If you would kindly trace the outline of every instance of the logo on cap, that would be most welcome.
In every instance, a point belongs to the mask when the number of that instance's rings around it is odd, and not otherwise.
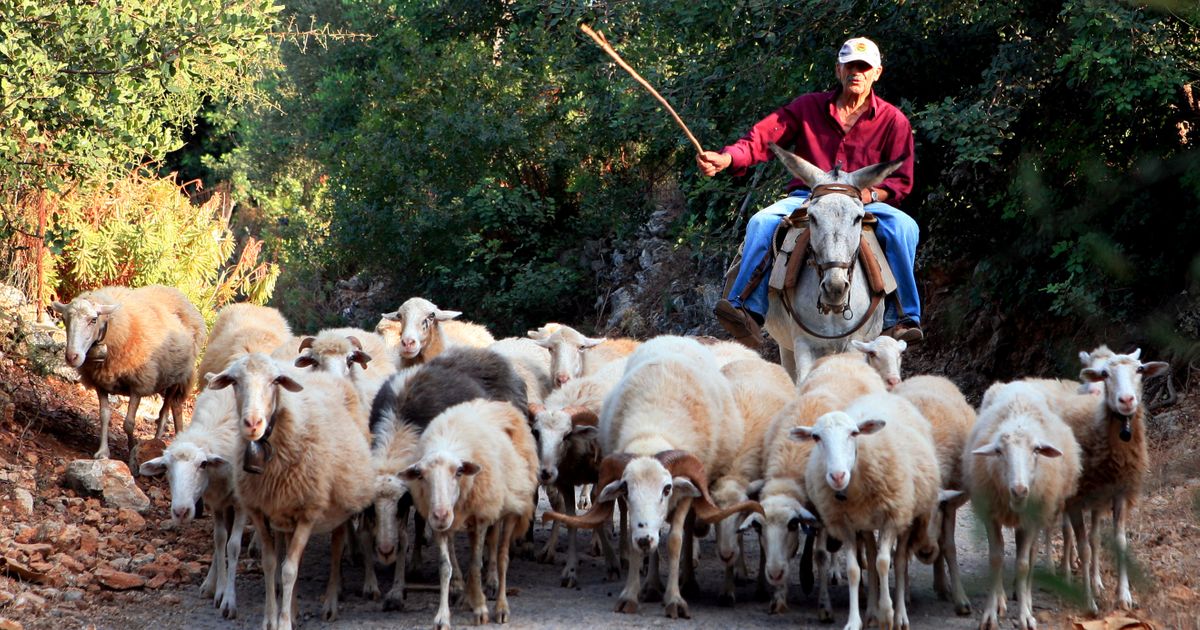
[[[866,44],[862,42],[857,42],[854,46],[855,52],[866,52],[867,48]]]

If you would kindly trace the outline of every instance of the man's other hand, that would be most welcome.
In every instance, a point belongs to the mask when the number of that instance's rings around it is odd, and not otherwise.
[[[731,156],[727,154],[710,151],[705,151],[697,154],[696,159],[697,164],[702,174],[710,177],[715,175],[729,166],[732,160]]]

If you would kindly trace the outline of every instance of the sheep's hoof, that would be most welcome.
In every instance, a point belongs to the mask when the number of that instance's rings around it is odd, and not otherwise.
[[[639,603],[635,600],[621,598],[618,603],[615,609],[615,612],[627,614],[636,614],[638,611]]]
[[[818,609],[818,616],[819,622],[824,623],[831,623],[835,620],[831,609],[829,608],[823,607]]]
[[[403,611],[405,608],[405,604],[402,591],[391,591],[384,597],[382,609],[385,611]]]
[[[617,567],[613,566],[608,566],[606,569],[606,580],[611,581],[619,581],[621,576],[621,569]]]
[[[699,585],[695,578],[693,578],[683,583],[680,590],[681,595],[688,597],[694,597],[700,595],[701,590]]]
[[[1137,604],[1134,602],[1130,596],[1123,596],[1118,599],[1117,603],[1117,607],[1121,610],[1126,611],[1130,611],[1137,608]]]
[[[510,611],[507,605],[496,604],[495,616],[494,623],[501,624],[507,624],[510,619]]]
[[[566,588],[575,588],[577,585],[577,578],[575,572],[572,570],[568,575],[565,571],[561,577],[560,586]]]
[[[780,614],[784,613],[788,610],[788,606],[785,600],[781,599],[773,599],[770,603],[768,609],[768,614]]]
[[[324,604],[322,611],[322,618],[326,621],[336,621],[338,614],[338,606],[336,600],[330,599]]]
[[[222,618],[233,620],[237,618],[237,610],[235,604],[231,598],[227,598],[222,603],[221,608]]]
[[[364,584],[362,592],[362,596],[366,599],[373,601],[381,599],[382,593],[377,584]]]
[[[649,603],[657,602],[661,602],[663,598],[663,592],[659,586],[648,586],[643,591],[640,599]]]
[[[717,602],[719,606],[724,607],[734,607],[736,600],[734,593],[721,593],[718,597]]]
[[[971,606],[969,601],[963,601],[957,603],[955,607],[955,613],[959,616],[970,616],[972,613]]]
[[[489,614],[486,605],[484,607],[473,609],[473,620],[475,625],[481,625],[489,623]]]
[[[451,626],[449,622],[444,622],[435,620],[434,626],[434,630],[451,630]]]
[[[214,599],[214,606],[219,606],[220,601],[220,597],[217,593],[215,580],[209,578],[202,583],[200,591],[202,597]]]
[[[686,602],[682,601],[666,604],[665,611],[666,616],[672,619],[677,619],[681,617],[685,619],[691,619],[690,614]]]
[[[1021,630],[1037,630],[1037,622],[1035,617],[1031,614],[1022,614],[1017,627]]]
[[[535,555],[536,562],[544,564],[554,564],[556,557],[556,550],[548,544],[544,548]]]

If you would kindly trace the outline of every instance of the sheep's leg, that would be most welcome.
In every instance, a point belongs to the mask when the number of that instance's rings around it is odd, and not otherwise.
[[[893,547],[897,541],[898,533],[893,525],[887,525],[880,530],[875,559],[876,574],[879,582],[877,617],[881,629],[890,630],[894,615],[893,599],[889,584],[889,574],[891,567]],[[896,599],[903,600],[903,593],[897,593]]]
[[[107,395],[97,389],[96,391],[98,398],[100,417],[100,430],[101,436],[99,450],[93,455],[94,459],[105,459],[109,458],[110,454],[108,446],[108,436],[111,417],[111,404]]]
[[[155,440],[161,440],[165,434],[167,418],[171,408],[169,395],[165,393],[162,396],[162,403],[155,425],[156,427]]]
[[[129,467],[131,471],[136,471],[137,444],[135,435],[136,421],[136,415],[140,402],[141,397],[135,394],[130,394],[129,400],[123,428],[127,438],[127,442],[129,449]],[[160,437],[156,435],[156,440]]]
[[[450,532],[434,532],[434,540],[439,552],[439,582],[440,586],[439,597],[439,608],[434,620],[434,630],[450,630],[451,613],[450,608],[450,584],[453,570],[451,557]]]
[[[578,565],[577,542],[577,528],[568,527],[568,547],[566,564],[560,575],[560,587],[573,588],[577,586],[577,569]],[[573,516],[576,512],[574,501],[567,501],[563,504],[567,514]],[[567,492],[573,492],[573,488],[560,488],[560,494]],[[556,520],[555,527],[559,525]]]
[[[829,593],[831,555],[825,544],[829,533],[822,527],[818,533],[811,534],[807,537],[816,537],[812,544],[815,548],[813,554],[817,570],[818,592],[818,617],[821,623],[828,623],[833,621],[832,605]],[[806,545],[809,544],[806,538]]]
[[[383,611],[404,610],[404,601],[406,586],[406,561],[409,541],[407,531],[408,509],[404,508],[397,513],[397,527],[398,537],[393,581],[392,586],[384,598]]]
[[[1118,568],[1118,591],[1117,606],[1123,610],[1130,610],[1136,606],[1130,590],[1128,575],[1128,560],[1126,526],[1130,505],[1124,496],[1119,496],[1114,499],[1113,506],[1113,515],[1116,538],[1116,548]]]
[[[689,597],[698,596],[701,591],[695,575],[695,568],[699,561],[699,549],[694,536],[694,524],[695,518],[694,514],[689,514],[684,522],[683,539],[683,555],[681,559],[681,574],[680,593]]]
[[[847,623],[843,630],[859,630],[863,627],[862,618],[860,614],[859,594],[859,588],[861,576],[861,570],[859,565],[857,551],[858,541],[856,536],[852,534],[844,538],[846,545],[847,576],[849,600],[849,615]]]
[[[415,574],[420,572],[423,567],[422,554],[422,548],[427,545],[426,532],[426,522],[423,516],[416,510],[414,510],[414,536],[412,546],[412,553],[409,571]]]
[[[680,572],[681,554],[686,552],[687,560],[690,565],[691,550],[684,548],[685,531],[692,502],[690,498],[685,498],[679,502],[672,516],[668,541],[668,576],[664,601],[666,616],[675,619],[681,617],[690,618],[688,607],[680,592]]]
[[[327,621],[336,621],[338,613],[338,602],[341,586],[341,561],[347,537],[346,533],[351,524],[346,523],[335,528],[332,533],[330,571],[327,587],[323,599],[322,618]],[[297,537],[293,535],[293,547]]]
[[[224,555],[222,551],[227,540],[226,520],[224,510],[213,510],[212,514],[213,526],[213,539],[214,551],[208,572],[201,586],[201,596],[214,599],[214,606],[220,606],[220,584],[224,571]]]
[[[641,549],[636,545],[628,544],[625,550],[625,556],[627,563],[626,584],[619,597],[620,598],[614,612],[634,614],[638,612],[638,598],[640,590],[640,570],[642,559]],[[628,533],[627,527],[623,532],[623,536]]]
[[[1003,613],[1004,600],[1003,579],[1004,542],[1001,527],[993,521],[989,520],[985,525],[987,534],[989,549],[989,574],[992,584],[987,600],[984,605],[980,626],[980,630],[997,630],[1001,627],[999,620]]]
[[[1032,591],[1030,585],[1031,579],[1032,557],[1037,540],[1037,529],[1035,525],[1027,530],[1019,527],[1017,531],[1017,543],[1015,565],[1016,579],[1017,583],[1015,588],[1018,599],[1018,627],[1022,630],[1036,630],[1037,622],[1033,614],[1031,598]]]
[[[733,607],[736,601],[735,586],[735,580],[736,568],[731,565],[724,565],[724,579],[721,591],[718,597],[718,605],[725,607]]]
[[[382,594],[379,585],[374,562],[375,550],[374,533],[363,518],[358,526],[354,528],[354,539],[358,542],[357,546],[361,551],[362,561],[364,572],[364,578],[362,590],[363,597],[370,600],[378,600]],[[399,554],[398,558],[403,556]]]
[[[910,532],[901,532],[898,538],[894,562],[895,580],[895,610],[893,618],[893,627],[897,630],[908,630],[910,626],[907,611],[907,606],[909,593],[908,572]]]
[[[631,546],[629,523],[628,505],[624,498],[617,498],[617,507],[620,511],[620,526],[621,530],[618,538],[619,542],[620,558],[624,565],[620,568],[628,571],[632,565],[628,563],[630,557],[629,550]]]
[[[1072,568],[1074,557],[1074,544],[1071,525],[1069,516],[1065,511],[1061,514],[1060,521],[1060,526],[1062,538],[1063,549],[1061,558],[1060,571],[1065,581],[1070,584],[1072,580]]]
[[[1089,543],[1091,555],[1092,585],[1093,591],[1098,594],[1102,592],[1104,588],[1101,577],[1100,544],[1100,524],[1102,517],[1102,510],[1098,508],[1091,511],[1091,528],[1089,531]]]
[[[488,624],[489,616],[481,582],[481,570],[487,541],[495,535],[489,532],[489,528],[481,524],[477,524],[470,532],[471,546],[471,554],[467,578],[467,591],[465,601],[465,608],[471,612],[475,625]],[[498,522],[490,528],[494,532],[499,526]]]
[[[642,595],[642,600],[648,602],[658,602],[662,601],[664,589],[659,565],[661,549],[657,548],[650,552],[647,570],[646,583]],[[635,570],[632,566],[630,570]]]
[[[1080,572],[1083,580],[1083,587],[1088,610],[1093,614],[1098,614],[1099,610],[1095,600],[1095,592],[1093,588],[1091,564],[1096,560],[1092,557],[1082,510],[1071,510],[1070,517],[1078,556],[1080,560],[1081,570]]]
[[[592,504],[591,497],[593,489],[593,484],[583,484],[580,489],[577,498],[577,509],[582,510],[589,510]]]
[[[276,581],[278,566],[278,557],[275,537],[268,532],[264,515],[256,511],[250,514],[255,530],[260,534],[261,550],[261,563],[264,579],[264,590],[265,594],[263,628],[265,630],[273,630],[278,627],[279,617]]]
[[[171,397],[171,410],[174,428],[174,434],[177,435],[183,430],[183,407],[187,395],[183,390]]]
[[[488,566],[486,580],[486,585],[485,594],[488,599],[495,599],[499,587],[498,568],[498,541],[501,534],[500,521],[489,528],[487,538]]]
[[[246,511],[237,507],[233,507],[233,522],[225,549],[227,574],[224,585],[224,591],[220,605],[223,617],[229,619],[236,619],[236,590],[235,585],[238,560],[241,552],[242,539],[245,529],[247,518]]]
[[[535,556],[535,560],[540,563],[551,564],[555,562],[556,550],[561,524],[557,521],[553,521],[551,525],[551,533],[545,545],[539,553]],[[575,515],[574,501],[564,501],[564,494],[561,488],[555,488],[556,492],[551,492],[551,487],[547,486],[547,497],[556,512]]]
[[[957,558],[957,553],[955,536],[956,528],[956,517],[957,507],[948,509],[942,524],[939,555],[944,557],[955,604],[955,613],[961,616],[967,616],[971,614],[971,605],[962,583]]]
[[[748,565],[743,551],[744,547],[743,532],[739,531],[737,534],[737,548],[738,552],[737,563],[735,567],[734,576],[734,580],[748,580],[750,575]],[[735,516],[730,518],[737,518]]]
[[[449,549],[450,556],[453,566],[453,575],[451,587],[452,593],[457,604],[458,600],[463,596],[464,590],[464,584],[463,573],[457,560],[455,545],[452,540]]]
[[[766,579],[766,554],[765,549],[760,543],[758,547],[759,551],[759,561],[757,571],[755,597],[759,601],[764,601],[769,597],[768,588],[768,583]]]
[[[504,525],[498,540],[499,547],[497,559],[499,578],[495,609],[495,623],[504,624],[508,623],[511,614],[507,596],[507,574],[510,557],[510,550],[512,541],[517,535],[518,526],[521,521],[521,516],[509,516],[496,526]]]
[[[593,538],[598,539],[606,564],[606,580],[619,580],[620,576],[620,564],[612,545],[609,533],[612,527],[611,521],[603,524],[600,528],[593,530]]]

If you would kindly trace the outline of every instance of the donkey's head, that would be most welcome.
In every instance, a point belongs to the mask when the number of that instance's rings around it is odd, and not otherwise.
[[[817,267],[820,278],[821,303],[832,306],[841,305],[848,301],[850,282],[849,272],[856,261],[860,241],[862,221],[865,213],[858,191],[877,185],[903,164],[903,160],[872,165],[852,172],[846,172],[837,168],[827,173],[802,158],[771,143],[770,148],[792,174],[806,184],[814,193],[808,208],[810,243],[813,254],[812,261]]]

